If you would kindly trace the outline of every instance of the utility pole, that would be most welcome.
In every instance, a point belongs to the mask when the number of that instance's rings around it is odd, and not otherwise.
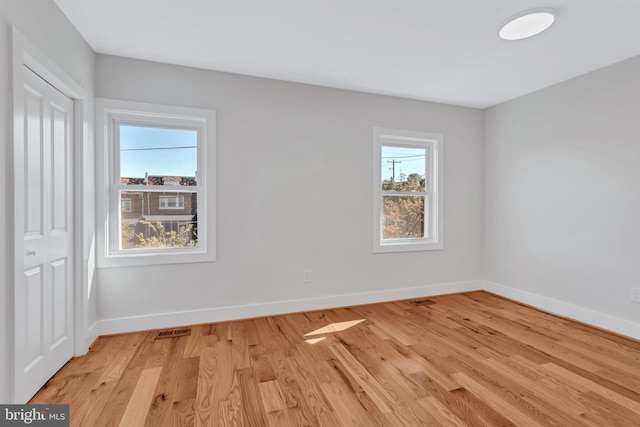
[[[395,160],[388,160],[387,163],[392,163],[392,181],[395,182],[395,165],[403,162],[393,159]]]

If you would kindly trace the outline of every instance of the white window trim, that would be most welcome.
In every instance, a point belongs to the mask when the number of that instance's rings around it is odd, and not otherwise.
[[[373,193],[374,197],[373,206],[373,253],[379,253],[437,250],[443,249],[443,146],[443,134],[383,128],[375,127],[373,131]],[[431,174],[426,181],[431,183],[431,188],[427,190],[429,194],[428,215],[428,224],[424,224],[430,232],[430,236],[423,238],[391,239],[382,240],[383,214],[383,192],[381,184],[381,153],[383,145],[393,145],[403,147],[414,147],[427,148],[431,157],[428,164],[426,173]],[[402,192],[397,195],[404,195]]]
[[[95,106],[96,110],[96,139],[98,159],[97,166],[97,230],[96,241],[97,263],[99,268],[203,262],[211,262],[216,260],[216,179],[216,112],[211,110],[97,98]],[[116,197],[120,184],[119,162],[115,161],[119,156],[117,138],[114,131],[116,124],[123,122],[130,124],[155,124],[159,126],[194,128],[199,130],[198,144],[197,187],[183,187],[184,192],[198,191],[198,246],[192,248],[125,250],[110,247],[110,242],[118,242],[120,228],[113,226],[119,222],[113,215],[120,215],[119,202]],[[130,186],[131,191],[167,191],[167,189],[150,186]],[[171,191],[181,191],[177,188]]]

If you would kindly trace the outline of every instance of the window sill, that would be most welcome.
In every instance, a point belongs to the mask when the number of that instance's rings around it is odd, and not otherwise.
[[[185,249],[178,251],[171,251],[167,253],[159,252],[129,253],[121,253],[110,255],[98,260],[97,268],[111,268],[173,264],[182,264],[208,262],[212,262],[216,261],[215,253],[209,252],[202,250],[193,250]]]
[[[443,242],[421,241],[417,241],[405,242],[388,242],[375,244],[373,250],[374,253],[384,253],[407,252],[428,251],[439,250],[443,250]]]

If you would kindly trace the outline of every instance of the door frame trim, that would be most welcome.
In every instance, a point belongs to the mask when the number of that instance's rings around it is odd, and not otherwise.
[[[74,180],[73,188],[74,192],[73,209],[74,213],[73,238],[73,297],[74,355],[79,356],[86,353],[91,343],[97,335],[97,328],[89,324],[89,300],[95,269],[93,245],[93,236],[90,236],[90,244],[86,244],[86,223],[92,224],[84,211],[84,195],[87,190],[83,180],[76,178],[85,176],[85,147],[92,142],[92,122],[93,100],[85,89],[64,71],[50,58],[18,30],[12,26],[11,30],[12,88],[11,92],[12,118],[9,122],[12,137],[11,152],[11,176],[15,178],[15,147],[23,142],[18,140],[18,134],[15,130],[17,118],[23,113],[16,111],[17,106],[16,99],[21,95],[25,65],[62,93],[73,100],[74,108],[73,172]],[[7,300],[9,365],[10,401],[16,403],[27,403],[15,401],[14,373],[15,339],[15,303],[16,255],[15,250],[11,250],[8,264],[11,281]],[[14,226],[13,231],[9,233],[10,248],[15,249],[17,235]],[[15,211],[11,208],[10,213],[9,224],[15,224]],[[15,201],[14,188],[10,186],[10,200]],[[89,167],[89,173],[94,168]]]

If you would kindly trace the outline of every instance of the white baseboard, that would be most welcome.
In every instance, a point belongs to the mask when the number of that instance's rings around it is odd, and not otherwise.
[[[104,335],[196,324],[218,322],[306,311],[358,305],[472,291],[483,290],[529,305],[559,316],[570,318],[636,339],[640,339],[640,324],[566,302],[485,280],[467,281],[403,288],[300,299],[269,302],[264,303],[154,314],[101,320],[93,324],[89,330],[88,336]]]
[[[89,348],[91,345],[99,335],[99,329],[100,325],[99,321],[95,321],[89,328],[87,332],[86,338],[85,340],[86,348]]]
[[[563,317],[566,317],[636,339],[640,339],[640,324],[590,309],[578,306],[562,301],[507,286],[489,281],[482,281],[481,288],[489,292],[526,304],[533,306],[543,311]]]
[[[245,305],[176,312],[162,313],[147,315],[99,320],[99,335],[105,335],[144,330],[165,328],[186,325],[217,322],[297,312],[332,308],[406,299],[430,296],[481,290],[484,282],[478,280],[457,282],[432,285],[337,295]]]
[[[76,339],[74,349],[74,356],[77,357],[84,355],[87,353],[90,347],[99,335],[99,328],[100,324],[97,320],[88,328],[86,332],[80,336],[76,335]]]

